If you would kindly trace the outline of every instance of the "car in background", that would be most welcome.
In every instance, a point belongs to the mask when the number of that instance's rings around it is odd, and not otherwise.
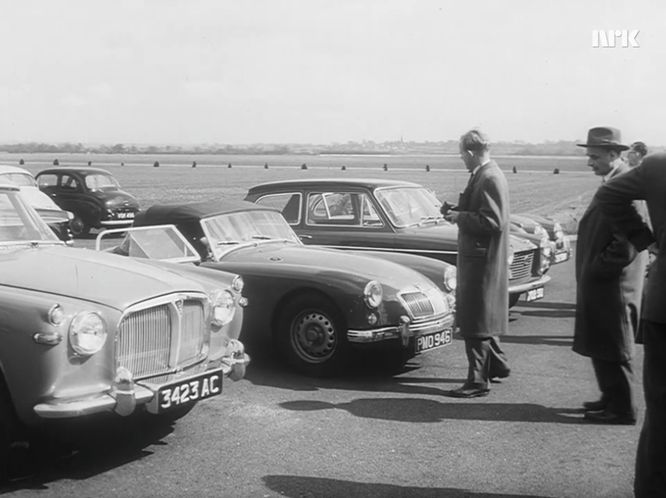
[[[57,167],[44,170],[35,175],[40,190],[52,198],[60,208],[73,213],[73,218],[70,223],[70,227],[75,237],[84,236],[92,229],[130,226],[139,210],[139,204],[135,197],[128,193],[121,190],[118,181],[107,171],[102,169],[89,167]]]
[[[567,261],[571,258],[572,251],[570,239],[566,236],[560,223],[548,218],[538,215],[530,213],[519,213],[511,215],[511,224],[516,233],[536,235],[540,237],[546,237],[551,245],[551,264],[561,263]]]
[[[388,253],[404,253],[420,255],[455,264],[457,255],[457,227],[445,221],[440,212],[441,203],[431,191],[416,183],[384,179],[346,179],[304,179],[270,182],[251,187],[246,196],[246,200],[279,209],[304,243],[342,249],[382,251]],[[522,295],[528,302],[544,298],[544,286],[551,278],[545,274],[550,265],[547,248],[536,245],[524,238],[512,236],[509,266],[509,305],[514,306]]]
[[[72,244],[72,235],[69,224],[73,216],[70,212],[64,211],[57,205],[53,201],[49,196],[40,191],[34,177],[30,172],[22,168],[8,165],[0,165],[0,183],[6,183],[19,186],[23,196],[40,215],[59,238],[68,244]]]
[[[18,442],[29,441],[34,428],[47,428],[54,419],[70,421],[97,414],[122,417],[145,412],[155,415],[157,420],[172,420],[184,415],[199,401],[221,393],[223,377],[242,378],[249,359],[239,338],[243,317],[242,279],[238,275],[146,260],[138,260],[69,247],[60,241],[23,197],[17,186],[0,186],[0,365],[0,477],[7,477],[7,465]]]
[[[456,270],[451,264],[402,254],[401,264],[369,255],[305,246],[286,222],[279,211],[243,201],[216,200],[193,203],[155,205],[140,213],[121,244],[113,250],[133,256],[162,258],[160,238],[141,230],[162,225],[174,225],[196,249],[202,260],[200,267],[237,273],[245,282],[244,293],[248,300],[241,338],[248,348],[274,348],[288,365],[307,375],[326,376],[342,372],[349,363],[353,351],[361,349],[378,350],[401,365],[412,356],[451,344],[454,325]],[[105,236],[106,231],[97,236],[99,241]],[[98,242],[97,249],[104,249],[104,244]],[[412,263],[419,271],[404,265]]]

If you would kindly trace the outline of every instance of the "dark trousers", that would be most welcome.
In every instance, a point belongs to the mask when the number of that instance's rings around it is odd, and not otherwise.
[[[615,414],[632,418],[636,418],[636,410],[634,402],[632,385],[634,377],[630,362],[606,361],[592,358],[592,362],[599,387],[602,394],[601,399],[606,405],[606,410]]]
[[[666,324],[645,321],[643,325],[644,362],[643,381],[646,409],[645,417],[639,440],[636,461],[636,472],[634,486],[635,496],[639,498],[654,497],[663,497],[666,492]]]
[[[500,376],[506,376],[510,370],[505,353],[501,349],[498,337],[491,337],[482,339],[465,339],[465,348],[469,366],[467,380],[464,386],[469,387],[487,389],[489,378]]]

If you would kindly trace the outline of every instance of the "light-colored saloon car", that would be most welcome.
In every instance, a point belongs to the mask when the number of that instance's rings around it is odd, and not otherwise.
[[[0,185],[0,458],[0,474],[4,471],[13,441],[29,439],[30,429],[45,426],[46,419],[73,419],[103,412],[123,416],[146,411],[169,421],[184,415],[199,401],[221,393],[223,377],[228,376],[235,380],[243,377],[249,360],[239,339],[243,316],[242,279],[234,274],[203,270],[196,267],[128,258],[65,246],[27,203],[16,186]],[[181,241],[160,240],[161,245],[177,244]]]

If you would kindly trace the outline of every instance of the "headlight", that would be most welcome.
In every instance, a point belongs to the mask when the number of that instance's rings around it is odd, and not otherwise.
[[[377,308],[381,304],[383,297],[383,291],[381,286],[378,282],[373,280],[367,283],[364,289],[364,299],[368,307],[373,308]]]
[[[556,240],[562,240],[564,237],[564,231],[560,223],[559,222],[555,222],[553,228],[554,235]]]
[[[455,291],[457,287],[457,270],[455,266],[448,266],[444,273],[444,285],[447,290],[451,292]]]
[[[213,311],[213,324],[218,327],[228,324],[233,318],[235,313],[234,300],[232,293],[227,290],[217,290],[212,293],[210,298]]]
[[[233,278],[232,285],[231,285],[233,290],[239,293],[241,293],[244,287],[244,282],[241,276],[238,275]]]
[[[69,335],[70,343],[74,351],[78,354],[87,356],[97,353],[104,345],[107,335],[106,326],[103,320],[99,314],[95,312],[83,312],[76,315],[72,321],[69,330]]]

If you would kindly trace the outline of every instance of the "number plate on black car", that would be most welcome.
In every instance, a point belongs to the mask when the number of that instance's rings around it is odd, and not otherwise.
[[[529,302],[544,298],[544,288],[542,287],[537,287],[539,288],[532,289],[526,292],[526,301]]]
[[[423,335],[415,338],[415,349],[417,354],[423,352],[439,348],[447,345],[452,342],[452,329],[446,329],[442,331]]]
[[[214,396],[221,394],[222,390],[222,386],[223,374],[221,368],[195,377],[193,377],[166,385],[160,386],[156,394],[156,398],[151,403],[150,411],[154,413],[161,413],[170,409]]]

